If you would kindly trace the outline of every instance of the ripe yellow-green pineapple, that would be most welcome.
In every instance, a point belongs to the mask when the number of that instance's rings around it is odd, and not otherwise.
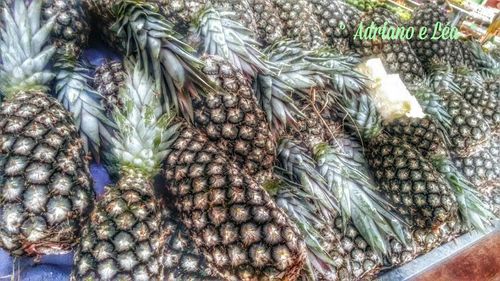
[[[81,242],[75,254],[74,268],[72,274],[72,280],[159,280],[163,277],[164,221],[161,202],[154,197],[153,177],[160,172],[161,162],[168,153],[171,145],[175,140],[179,126],[173,123],[172,115],[163,114],[158,90],[153,81],[138,63],[127,62],[126,67],[127,78],[119,97],[125,106],[115,109],[112,114],[117,124],[116,134],[108,146],[105,159],[110,169],[119,171],[119,179],[115,186],[110,186],[92,213],[83,230]]]
[[[175,207],[179,214],[180,220],[186,227],[195,244],[210,265],[222,273],[223,279],[251,280],[272,279],[295,280],[304,265],[305,255],[304,243],[295,225],[275,203],[263,188],[257,184],[253,178],[227,158],[208,138],[195,129],[186,127],[172,147],[172,151],[167,158],[165,168],[166,189],[174,195]]]
[[[11,1],[10,7],[2,7],[2,18],[4,22],[0,43],[1,54],[0,77],[0,90],[6,96],[0,108],[0,246],[15,256],[28,255],[35,256],[67,252],[76,244],[80,227],[88,212],[92,208],[94,195],[82,141],[80,140],[71,115],[67,113],[58,101],[48,95],[48,85],[55,75],[45,69],[56,48],[52,46],[45,46],[55,22],[55,18],[50,18],[45,25],[40,25],[41,1],[36,0],[27,5],[21,0]]]

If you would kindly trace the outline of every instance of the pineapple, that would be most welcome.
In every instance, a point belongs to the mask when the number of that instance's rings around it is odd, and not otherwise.
[[[413,49],[421,62],[428,72],[432,72],[432,69],[435,64],[454,64],[454,58],[451,57],[452,45],[451,40],[437,39],[438,40],[431,39],[434,31],[434,27],[437,22],[444,24],[448,23],[448,19],[444,8],[437,4],[427,1],[413,11],[414,15],[412,19],[409,21],[408,26],[414,27],[415,30],[419,30],[424,27],[427,28],[426,38],[422,39],[415,37],[409,40]],[[441,36],[439,32],[434,35]]]
[[[318,188],[310,188],[315,186],[319,187],[322,183],[317,178],[322,176],[314,173],[314,167],[309,167],[313,160],[307,156],[307,150],[299,144],[284,139],[280,151],[280,159],[287,165],[295,166],[292,173],[287,172],[279,178],[279,182],[268,182],[266,186],[275,194],[277,204],[285,210],[292,218],[298,222],[299,227],[305,238],[308,253],[307,270],[308,280],[356,280],[362,277],[367,278],[376,274],[381,268],[382,264],[381,253],[373,249],[352,223],[350,219],[345,221],[338,210],[331,209],[327,212],[323,211],[324,206],[318,205],[319,201],[324,200],[324,193],[318,193]],[[396,265],[409,261],[414,255],[412,249],[405,246],[395,239],[391,239],[388,245],[390,249],[389,265]]]
[[[447,155],[448,151],[444,136],[439,124],[432,118],[427,116],[423,118],[404,117],[399,118],[387,124],[384,124],[385,129],[389,134],[397,136],[407,143],[412,145],[420,151],[425,158],[443,157]]]
[[[446,143],[444,139],[444,133],[440,131],[436,123],[431,117],[415,118],[402,117],[390,123],[385,126],[387,132],[394,136],[399,138],[417,148],[422,154],[426,158],[432,161],[433,166],[442,174],[446,177],[457,200],[458,205],[463,224],[469,227],[473,226],[479,230],[484,230],[489,221],[493,216],[488,210],[488,208],[479,198],[477,193],[461,173],[452,163],[446,152]]]
[[[179,126],[173,123],[172,117],[167,114],[163,114],[158,91],[153,81],[138,63],[128,62],[125,67],[127,75],[126,82],[120,93],[124,108],[113,111],[113,116],[117,124],[116,136],[109,145],[110,149],[106,153],[106,163],[114,170],[120,170],[120,178],[116,185],[108,188],[102,199],[97,205],[83,229],[81,243],[76,252],[71,280],[159,280],[163,277],[164,220],[161,210],[163,206],[155,197],[153,183],[153,179],[160,171],[161,162],[169,152],[170,146],[175,140]]]
[[[495,97],[497,101],[500,100],[500,81],[492,79],[489,79],[485,80],[485,90],[493,95],[493,97]]]
[[[471,182],[481,190],[490,188],[498,184],[500,180],[500,139],[499,135],[494,135],[488,144],[485,145],[483,150],[480,151],[465,158],[455,157],[454,159],[454,163]]]
[[[300,140],[315,159],[317,169],[319,174],[314,177],[323,177],[326,185],[332,196],[338,200],[343,221],[347,223],[352,217],[352,223],[377,254],[381,255],[388,255],[390,251],[388,237],[396,238],[405,243],[409,233],[400,219],[390,214],[389,210],[394,208],[378,194],[379,189],[374,183],[364,158],[361,145],[351,137],[345,135],[342,131],[342,125],[333,119],[332,105],[318,97],[314,97],[315,103],[304,101],[301,105],[301,111],[305,114],[304,118],[299,117],[296,128],[291,130],[295,139]],[[322,198],[327,196],[321,196],[317,195]]]
[[[295,280],[302,268],[305,258],[304,244],[296,227],[284,213],[276,205],[264,189],[256,184],[254,180],[222,154],[218,148],[209,142],[208,138],[196,130],[188,127],[184,129],[172,147],[172,151],[167,157],[165,170],[166,188],[174,196],[176,209],[179,213],[180,219],[187,229],[196,246],[211,266],[222,273],[223,279],[251,280],[272,279]]]
[[[251,8],[251,11],[254,15],[257,28],[257,33],[258,37],[262,43],[266,46],[270,45],[281,40],[284,36],[284,26],[279,16],[279,13],[274,5],[273,6],[272,0],[248,0]]]
[[[487,92],[482,84],[481,79],[475,79],[471,73],[464,73],[465,71],[459,71],[455,75],[454,82],[457,84],[461,91],[463,98],[481,113],[481,114],[488,123],[493,132],[500,132],[500,104],[496,97],[489,92]]]
[[[88,223],[84,226],[80,243],[75,254],[73,271],[70,280],[161,280],[163,272],[162,259],[163,247],[161,207],[156,200],[152,190],[150,175],[133,168],[129,170],[123,168],[122,177],[116,186],[109,188],[92,213]]]
[[[213,56],[204,56],[202,60],[206,66],[201,70],[213,83],[224,91],[208,93],[202,97],[194,100],[194,125],[207,135],[209,139],[215,143],[220,150],[227,150],[226,155],[231,155],[235,161],[250,175],[254,175],[262,171],[268,171],[273,167],[275,156],[275,143],[264,113],[258,106],[249,83],[242,73],[222,58]]]
[[[475,57],[472,51],[470,46],[464,41],[460,40],[456,40],[452,42],[457,45],[458,45],[459,51],[461,52],[463,61],[459,63],[462,66],[464,66],[471,70],[476,71],[479,66],[478,62],[475,59]]]
[[[476,152],[482,150],[483,145],[491,138],[491,131],[488,124],[479,111],[468,103],[460,96],[450,91],[445,90],[438,93],[443,97],[442,104],[446,109],[452,119],[452,124],[448,131],[449,138],[451,142],[451,148],[454,154],[460,157],[466,157]]]
[[[426,112],[435,118],[446,133],[447,138],[449,142],[448,146],[452,155],[456,157],[465,158],[482,150],[485,144],[491,137],[491,130],[487,122],[483,117],[481,113],[469,103],[461,96],[460,89],[452,82],[453,76],[446,72],[437,71],[433,81],[434,85],[429,85],[427,81],[413,85],[412,92],[425,109]]]
[[[355,33],[356,27],[361,18],[361,12],[343,2],[336,0],[308,0],[312,5],[314,14],[317,18],[323,32],[328,38],[328,44],[335,47],[336,49],[345,50],[350,49],[350,41],[353,37]]]
[[[90,29],[88,21],[88,16],[86,11],[83,7],[81,0],[43,0],[42,13],[42,19],[46,21],[55,16],[56,20],[52,32],[52,38],[58,50],[62,54],[66,54],[73,58],[78,58],[83,48],[88,44]]]
[[[15,0],[10,8],[6,7],[2,9],[3,26],[0,43],[1,54],[0,77],[0,89],[6,96],[0,108],[0,246],[15,256],[27,255],[36,256],[69,251],[76,243],[78,233],[88,211],[92,208],[94,193],[82,142],[78,137],[72,118],[56,100],[48,95],[47,86],[54,77],[53,73],[44,69],[57,49],[51,45],[44,48],[55,22],[55,17],[48,20],[45,25],[40,25],[41,1],[36,0],[27,5],[21,0]]]
[[[114,60],[112,61],[107,61],[98,67],[96,68],[93,82],[93,86],[96,90],[96,91],[102,95],[101,105],[102,105],[105,111],[108,116],[112,114],[113,110],[117,107],[119,109],[123,109],[123,103],[119,97],[119,93],[120,89],[124,87],[126,78],[127,77],[123,63],[120,61]]]
[[[455,197],[445,178],[435,169],[430,161],[424,158],[418,150],[400,139],[389,135],[382,131],[380,118],[373,103],[368,96],[364,95],[357,99],[351,99],[344,102],[346,108],[348,125],[353,127],[354,132],[358,132],[366,148],[365,155],[377,181],[382,191],[391,203],[398,209],[399,213],[411,221],[415,227],[436,228],[456,216],[457,204]]]
[[[214,144],[228,155],[251,175],[265,176],[259,173],[272,168],[275,156],[275,146],[272,134],[266,120],[264,113],[259,109],[252,92],[249,83],[242,73],[223,59],[215,56],[204,56],[202,60],[205,66],[202,70],[214,85],[222,89],[222,91],[208,93],[193,100],[194,114],[194,125],[207,135]],[[117,97],[120,86],[124,77],[123,66],[119,61],[112,61],[104,64],[97,69],[95,87],[100,89],[108,108],[122,107]]]
[[[54,86],[54,93],[65,109],[72,113],[83,142],[84,148],[87,153],[92,152],[95,160],[99,163],[100,155],[101,138],[109,141],[110,135],[108,129],[114,126],[112,122],[104,116],[103,109],[100,105],[100,96],[88,86],[90,68],[87,63],[78,59],[83,49],[87,44],[90,32],[87,13],[80,0],[65,1],[61,0],[43,0],[42,11],[42,19],[46,21],[52,17],[56,18],[51,37],[57,49],[57,56],[55,57],[54,70],[57,74]]]
[[[308,248],[311,271],[328,280],[345,279],[354,279],[376,273],[382,264],[382,256],[388,257],[389,263],[393,265],[408,261],[413,255],[413,251],[404,245],[411,235],[402,222],[385,208],[390,205],[376,193],[374,184],[370,180],[370,176],[362,155],[362,149],[350,138],[343,135],[338,129],[342,127],[332,120],[329,113],[330,105],[318,95],[312,98],[317,104],[303,100],[300,105],[301,111],[304,115],[297,118],[297,126],[289,129],[290,136],[301,143],[282,139],[278,150],[280,162],[278,171],[294,184],[286,184],[281,191],[277,191],[277,202],[298,222],[305,237]],[[306,225],[304,221],[311,221],[311,225]]]
[[[399,118],[385,125],[385,130],[389,133],[416,147],[421,152],[423,156],[430,160],[436,169],[445,176],[456,197],[461,217],[461,221],[456,224],[463,225],[469,228],[472,226],[479,230],[484,230],[485,225],[488,225],[493,216],[486,205],[479,199],[478,194],[474,189],[458,166],[454,165],[448,154],[447,147],[450,142],[450,138],[447,133],[452,125],[452,118],[441,104],[437,100],[433,100],[434,93],[424,84],[415,85],[420,90],[416,92],[421,96],[428,95],[424,102],[424,109],[431,115],[421,118],[411,118],[405,117]],[[444,238],[460,233],[456,231],[451,233],[443,232]]]
[[[188,31],[191,23],[195,17],[210,1],[208,0],[196,0],[198,1],[190,0],[148,0],[147,3],[154,5],[160,12],[163,15],[172,22],[175,26],[175,30],[180,33],[184,33]],[[111,1],[107,1],[106,5],[111,4]]]
[[[306,48],[316,49],[324,46],[326,39],[320,27],[320,25],[314,16],[312,6],[305,0],[270,0],[276,8],[276,10],[284,25],[284,33],[287,38],[295,40],[301,43]]]

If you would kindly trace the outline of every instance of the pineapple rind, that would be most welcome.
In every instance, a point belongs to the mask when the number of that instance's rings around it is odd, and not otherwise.
[[[122,170],[121,178],[115,186],[108,189],[91,214],[82,231],[81,241],[76,251],[73,269],[70,280],[161,280],[163,276],[163,251],[164,245],[162,207],[159,201],[155,197],[150,176],[134,169]]]
[[[27,7],[23,0],[12,1],[10,8],[6,6],[2,8],[4,24],[1,31],[0,47],[2,50],[0,72],[0,88],[7,96],[0,108],[0,215],[0,246],[16,256],[39,256],[43,254],[59,254],[69,251],[75,245],[78,232],[87,212],[92,208],[94,195],[88,165],[82,145],[71,117],[55,99],[47,95],[47,84],[54,78],[54,74],[44,70],[55,51],[55,47],[44,47],[54,24],[55,18],[51,18],[45,25],[40,25],[41,1],[32,1]]]
[[[52,30],[51,38],[58,50],[58,54],[63,54],[77,59],[81,53],[83,48],[88,44],[90,29],[88,21],[88,17],[86,9],[82,5],[82,0],[43,0],[42,15],[43,20],[48,20],[53,17],[56,16],[56,21]]]
[[[3,103],[0,112],[0,214],[0,246],[16,256],[38,256],[44,254],[58,254],[70,251],[77,241],[77,234],[88,212],[92,208],[94,196],[90,174],[83,147],[71,117],[57,101],[43,92],[18,92],[14,97]],[[24,123],[26,127],[17,127]]]
[[[174,195],[176,208],[191,237],[206,259],[208,263],[222,273],[224,278],[248,280],[262,278],[295,280],[303,266],[305,258],[305,247],[299,232],[293,223],[274,202],[263,188],[222,154],[219,149],[208,141],[207,137],[194,129],[186,127],[172,147],[172,151],[167,157],[165,171],[167,190]]]
[[[272,168],[275,158],[275,142],[269,126],[264,114],[259,107],[252,92],[248,79],[235,67],[223,58],[215,56],[203,56],[201,59],[206,66],[201,70],[209,78],[211,83],[217,86],[221,91],[208,93],[201,97],[193,99],[194,115],[194,125],[204,133],[229,157],[242,167],[252,176],[256,175],[261,176]]]
[[[127,76],[124,65],[121,60],[111,60],[103,63],[103,64],[96,68],[93,83],[93,87],[101,96],[101,104],[104,108],[107,116],[111,116],[112,112],[117,108],[119,109],[123,108],[123,103],[119,97],[120,89],[124,87]]]

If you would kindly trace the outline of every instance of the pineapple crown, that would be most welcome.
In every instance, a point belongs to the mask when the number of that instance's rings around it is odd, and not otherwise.
[[[260,73],[254,82],[255,93],[260,104],[266,113],[267,117],[274,129],[278,131],[284,128],[290,123],[295,123],[295,117],[302,115],[301,111],[297,108],[291,94],[303,97],[311,89],[323,83],[321,75],[317,72],[310,69],[310,64],[304,61],[303,59],[307,53],[298,42],[290,41],[280,41],[265,49],[264,53],[268,56],[270,61],[276,65],[279,69],[277,73]]]
[[[121,169],[137,169],[144,173],[153,177],[159,170],[161,161],[165,158],[169,150],[170,145],[175,141],[180,124],[172,124],[174,115],[170,113],[164,114],[160,100],[158,89],[153,81],[146,71],[143,70],[140,64],[128,60],[125,64],[127,75],[126,82],[119,95],[124,106],[121,108],[115,108],[113,114],[117,127],[116,137],[111,141],[112,151],[112,159],[117,161],[113,164],[118,164]]]
[[[429,80],[425,79],[415,84],[409,85],[408,88],[412,95],[414,95],[422,107],[426,114],[430,115],[434,119],[439,123],[443,130],[440,130],[444,133],[449,129],[452,124],[452,119],[447,110],[442,104],[443,98],[437,93],[433,89]]]
[[[484,51],[479,43],[471,40],[469,40],[463,45],[469,49],[474,57],[475,61],[477,62],[481,69],[485,71],[488,70],[496,75],[500,75],[500,62],[495,59],[492,55]]]
[[[342,101],[341,103],[346,116],[346,124],[348,128],[352,130],[352,132],[359,135],[363,141],[368,142],[382,133],[382,120],[378,112],[375,104],[371,97],[367,95],[362,95],[358,97],[342,97]]]
[[[325,275],[329,272],[335,271],[336,266],[336,262],[325,247],[325,233],[329,234],[333,233],[331,221],[325,221],[323,217],[318,215],[320,212],[314,202],[319,199],[315,196],[303,191],[299,185],[282,177],[270,185],[277,187],[278,191],[276,195],[276,204],[285,211],[295,223],[304,237],[304,241],[306,245],[308,254],[307,266],[309,269],[309,274],[315,274],[315,272],[319,272]],[[316,280],[313,276],[312,280]]]
[[[154,80],[160,90],[166,105],[172,105],[175,110],[180,112],[191,122],[194,118],[192,98],[208,92],[215,91],[215,87],[211,84],[205,74],[201,71],[203,64],[197,57],[193,48],[180,40],[181,36],[174,30],[174,25],[156,12],[154,6],[148,4],[143,1],[121,0],[113,8],[113,13],[117,19],[111,28],[120,38],[124,38],[128,52],[136,52],[142,64],[152,72]],[[164,108],[167,112],[172,108]]]
[[[58,99],[67,110],[73,114],[76,126],[79,130],[84,146],[86,152],[92,151],[95,159],[99,161],[101,138],[109,142],[111,139],[111,135],[107,128],[116,128],[115,124],[105,116],[104,109],[99,102],[101,95],[91,88],[88,83],[92,78],[89,75],[90,70],[88,65],[85,61],[79,62],[73,56],[67,55],[63,55],[59,57],[54,66],[57,72],[55,87],[55,93]]]
[[[277,70],[269,61],[265,60],[264,55],[258,48],[260,45],[255,39],[253,32],[245,27],[240,23],[231,19],[235,16],[234,12],[224,10],[208,5],[206,8],[201,10],[198,15],[192,23],[192,31],[195,36],[195,40],[200,43],[199,51],[203,54],[216,55],[229,60],[229,62],[251,78],[255,78],[258,73],[269,73]]]
[[[354,69],[361,61],[359,56],[355,54],[346,55],[338,54],[333,48],[322,48],[308,54],[305,58],[306,61],[312,64],[312,69],[322,74],[325,82],[329,88],[345,96],[346,95],[356,96],[366,92],[368,78]]]
[[[375,191],[375,184],[371,178],[363,156],[363,152],[361,146],[350,146],[348,152],[343,146],[335,147],[325,143],[317,145],[314,149],[314,156],[317,162],[317,169],[324,178],[329,188],[335,195],[340,205],[343,224],[343,228],[346,229],[348,223],[351,221],[368,243],[380,256],[389,254],[389,237],[396,237],[404,244],[408,243],[405,233],[407,232],[406,227],[402,220],[386,210],[392,206],[378,194]],[[354,140],[350,139],[351,144]]]
[[[312,89],[318,89],[332,88],[343,94],[357,94],[364,90],[364,76],[354,70],[358,58],[338,55],[330,49],[324,49],[317,51],[309,51],[304,49],[299,42],[291,41],[280,41],[264,50],[270,61],[276,64],[280,70],[275,74],[259,74],[255,82],[255,91],[259,101],[275,128],[285,127],[289,123],[294,123],[296,116],[303,115],[294,102],[294,96],[305,99]],[[333,91],[325,91],[329,94]]]
[[[465,179],[465,178],[451,162],[449,159],[445,158],[433,159],[433,165],[437,168],[440,173],[444,175],[452,189],[457,201],[460,213],[462,219],[469,228],[473,227],[477,230],[484,232],[486,229],[496,217],[481,200],[476,190],[472,186],[474,185]]]
[[[316,163],[310,156],[307,150],[300,143],[296,143],[288,139],[282,139],[278,148],[278,157],[280,165],[278,170],[290,180],[297,183],[305,194],[309,194],[309,196],[316,197],[315,203],[320,213],[317,215],[324,216],[326,221],[339,210],[338,202],[336,201],[335,197],[328,188],[325,180],[321,174],[316,169]]]
[[[54,54],[57,49],[53,46],[49,46],[45,47],[55,22],[55,17],[50,18],[44,25],[41,25],[41,11],[42,1],[38,0],[34,0],[27,6],[23,0],[15,0],[10,9],[6,6],[2,8],[2,18],[4,25],[0,33],[0,55],[1,59],[0,72],[0,89],[7,96],[12,95],[19,91],[45,90],[46,86],[54,77],[55,75],[51,72],[44,69]]]
[[[433,70],[428,78],[430,82],[430,84],[434,91],[438,92],[442,90],[450,91],[454,93],[461,94],[461,90],[459,86],[454,82],[455,76],[450,66],[436,66]]]

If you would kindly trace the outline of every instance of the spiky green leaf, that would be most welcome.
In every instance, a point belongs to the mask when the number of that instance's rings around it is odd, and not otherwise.
[[[179,110],[189,120],[193,120],[192,97],[214,90],[207,77],[201,70],[203,64],[196,56],[193,48],[180,40],[181,36],[175,32],[173,24],[155,11],[153,6],[138,1],[128,0],[122,0],[114,7],[115,23],[111,28],[119,37],[124,39],[126,43],[126,49],[139,55],[140,60],[145,69],[151,72],[156,83],[164,98],[165,110],[172,108]]]
[[[159,170],[160,164],[168,153],[171,145],[177,137],[177,133],[180,126],[179,124],[173,124],[174,115],[171,110],[168,114],[163,111],[157,86],[149,75],[142,67],[139,63],[128,61],[125,65],[127,76],[126,82],[120,93],[119,97],[124,105],[123,108],[116,108],[112,114],[117,126],[116,135],[110,144],[112,146],[111,155],[108,155],[108,159],[112,159],[111,165],[117,165],[122,168],[122,167],[137,169],[153,177]]]
[[[9,7],[5,6],[2,9],[2,15],[3,27],[0,32],[0,60],[2,63],[0,67],[0,89],[7,96],[12,95],[20,91],[24,91],[46,89],[46,85],[55,77],[53,73],[45,69],[56,50],[54,46],[46,46],[51,31],[55,22],[55,17],[51,18],[44,25],[40,25],[41,1],[33,1],[27,6],[25,2],[21,0],[15,0]]]
[[[100,102],[101,98],[100,94],[90,87],[88,83],[92,79],[88,74],[90,70],[85,62],[74,62],[66,58],[60,57],[54,66],[57,72],[55,84],[55,94],[57,98],[66,109],[73,114],[75,124],[78,129],[86,151],[93,153],[95,159],[99,161],[100,157],[101,139],[110,142],[112,137],[109,129],[115,128],[115,124],[105,116],[104,109]]]
[[[402,220],[389,211],[392,206],[378,194],[374,190],[376,189],[375,184],[370,177],[369,171],[364,161],[359,158],[363,153],[360,145],[357,150],[356,146],[344,147],[335,147],[325,144],[318,144],[315,149],[315,156],[318,164],[317,168],[320,173],[325,179],[330,189],[335,195],[340,204],[342,217],[345,229],[349,221],[352,221],[361,234],[373,249],[375,249],[380,256],[385,255],[389,255],[389,241],[390,237],[397,237],[402,243],[406,244],[405,226]],[[345,153],[345,149],[350,149],[351,151]],[[352,142],[355,140],[347,140]]]
[[[209,7],[201,11],[193,25],[192,31],[196,36],[196,41],[199,41],[200,46],[199,51],[203,54],[216,55],[225,58],[234,66],[253,79],[260,73],[267,74],[277,70],[265,58],[263,53],[257,48],[261,45],[254,39],[254,34],[240,23],[233,20],[234,12]]]
[[[474,190],[471,183],[467,181],[463,175],[458,170],[448,159],[434,159],[433,164],[447,179],[457,199],[460,214],[463,220],[468,227],[473,227],[480,231],[485,231],[487,225],[491,225],[491,221],[495,218],[495,216],[482,201],[479,197],[478,193]]]

